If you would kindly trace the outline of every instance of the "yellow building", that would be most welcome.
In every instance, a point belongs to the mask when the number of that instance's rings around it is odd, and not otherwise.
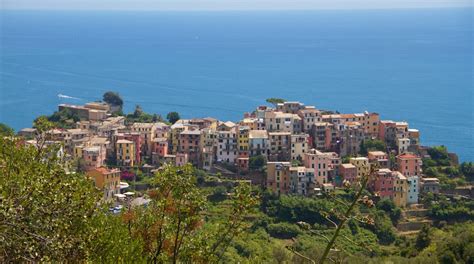
[[[116,155],[117,163],[118,165],[127,166],[133,166],[135,165],[134,160],[135,162],[135,146],[134,142],[127,140],[121,139],[123,140],[117,140],[116,145]]]
[[[74,158],[82,158],[83,154],[83,151],[84,145],[78,145],[74,146],[74,152],[73,150]]]
[[[112,199],[114,195],[120,193],[120,170],[116,169],[109,170],[102,167],[91,170],[87,172],[86,176],[94,180],[95,187],[103,191],[104,199]]]
[[[357,176],[358,178],[362,178],[364,176],[369,175],[370,171],[370,164],[368,158],[364,157],[358,157],[356,158],[352,158],[350,159],[350,163],[354,165],[357,169]]]
[[[250,131],[249,127],[244,126],[240,126],[239,128],[238,137],[238,148],[240,152],[245,152],[249,151],[249,131]]]
[[[407,203],[408,193],[408,185],[407,178],[401,173],[397,171],[395,171],[391,173],[393,173],[394,177],[393,197],[393,201],[397,207],[406,207]]]
[[[306,153],[307,153],[309,149],[308,138],[308,134],[293,134],[295,135],[291,135],[291,159],[294,160],[298,160],[302,161],[305,154]]]

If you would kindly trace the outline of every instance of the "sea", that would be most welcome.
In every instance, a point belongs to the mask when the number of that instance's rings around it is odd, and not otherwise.
[[[473,8],[444,8],[434,9],[280,11],[7,11],[0,11],[0,122],[8,124],[17,130],[30,126],[36,116],[54,113],[59,103],[81,104],[100,99],[105,91],[117,91],[124,99],[126,112],[131,112],[138,104],[147,112],[165,115],[171,111],[178,111],[184,118],[212,116],[219,119],[236,121],[242,118],[244,112],[252,111],[270,97],[278,97],[344,113],[369,111],[380,113],[382,119],[408,121],[411,128],[420,129],[422,145],[446,145],[449,151],[458,153],[461,161],[474,161],[473,98],[474,83],[473,78]]]

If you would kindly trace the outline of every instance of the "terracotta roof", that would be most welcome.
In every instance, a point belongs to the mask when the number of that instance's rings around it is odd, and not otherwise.
[[[404,154],[399,155],[396,157],[403,159],[414,159],[419,158],[419,157],[413,154],[408,153],[404,153]]]
[[[119,172],[121,170],[115,169],[110,169],[110,170],[104,167],[98,167],[100,168],[96,168],[90,171],[96,171],[102,174],[107,174]]]

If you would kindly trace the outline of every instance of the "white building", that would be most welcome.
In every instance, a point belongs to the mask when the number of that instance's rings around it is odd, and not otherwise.
[[[298,167],[290,167],[290,191],[297,194],[304,195],[307,193],[307,189],[309,182],[308,183],[308,178],[306,176],[306,169],[303,165]]]
[[[217,152],[216,154],[218,162],[222,162],[234,164],[238,156],[238,142],[237,133],[235,127],[227,131],[217,131]]]
[[[419,180],[419,176],[409,176],[407,177],[408,187],[408,196],[407,203],[410,204],[416,204],[418,203],[419,193],[419,188],[420,184]]]
[[[399,138],[400,139],[397,139],[398,154],[402,154],[407,152],[411,142],[409,138]]]
[[[260,155],[267,156],[268,142],[268,134],[266,130],[250,130],[249,133],[249,148],[250,156],[255,156]]]

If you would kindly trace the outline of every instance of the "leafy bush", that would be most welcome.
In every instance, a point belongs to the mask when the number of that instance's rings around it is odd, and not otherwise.
[[[166,117],[171,124],[174,124],[175,123],[181,118],[178,112],[169,112]]]
[[[123,105],[123,100],[119,94],[115,92],[109,91],[103,94],[103,101],[113,106],[119,106],[121,109]]]
[[[272,104],[276,106],[279,103],[283,103],[287,100],[280,98],[269,98],[265,100],[267,101],[265,102]]]
[[[260,170],[265,166],[266,162],[266,160],[264,156],[262,155],[257,155],[259,156],[254,156],[249,158],[249,168],[252,170]]]
[[[377,208],[386,212],[389,216],[391,220],[394,225],[397,224],[401,216],[401,209],[397,207],[391,199],[381,199],[376,205]]]
[[[386,151],[386,145],[384,141],[376,139],[370,139],[362,142],[360,148],[360,154],[363,155],[367,155],[369,151]]]
[[[281,222],[283,223],[270,224],[267,228],[268,233],[273,237],[283,239],[287,239],[295,237],[302,232],[301,231],[300,229],[297,225],[288,223]]]
[[[14,130],[10,127],[7,125],[3,123],[0,123],[0,136],[12,136],[14,134]]]

